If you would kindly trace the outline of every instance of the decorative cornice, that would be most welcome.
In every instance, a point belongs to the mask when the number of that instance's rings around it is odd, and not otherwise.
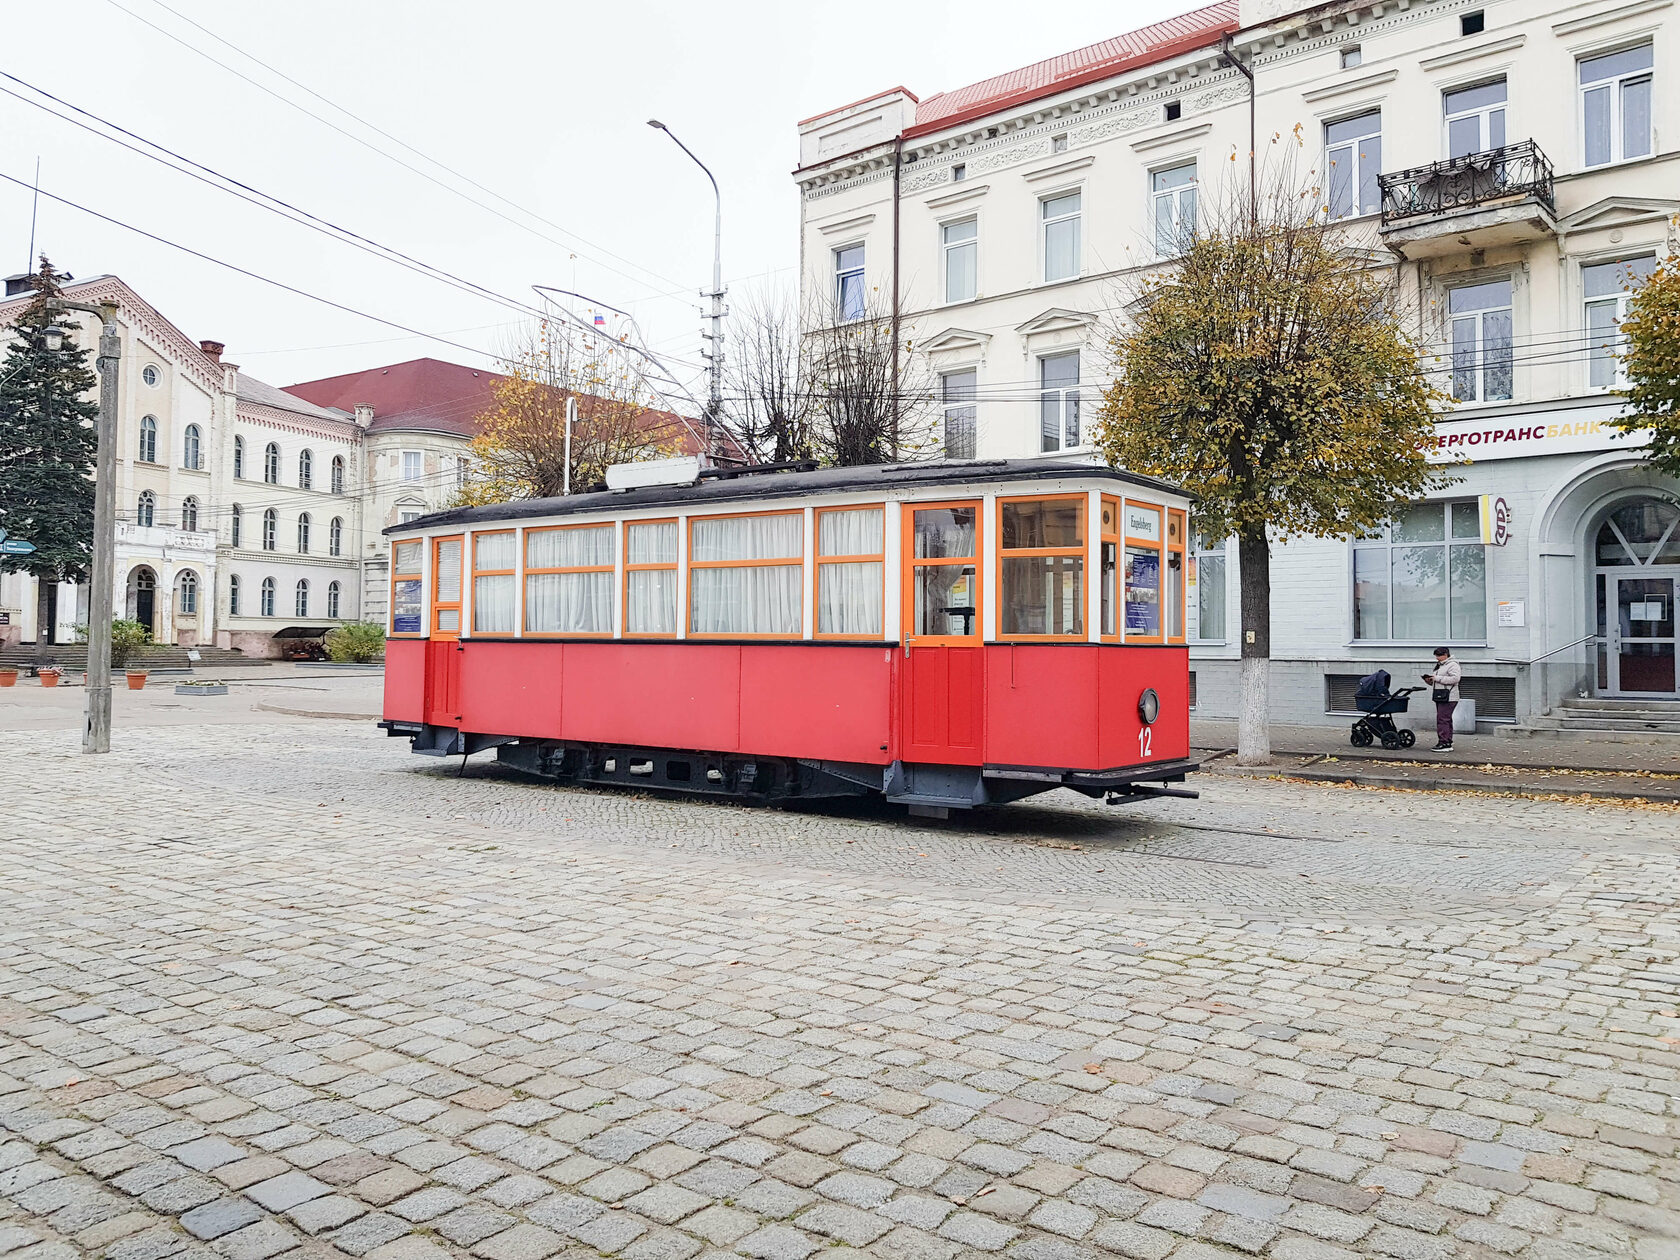
[[[1150,152],[1158,149],[1187,144],[1200,139],[1212,130],[1212,122],[1204,122],[1193,126],[1177,128],[1171,131],[1139,139],[1131,143],[1132,150],[1141,153]]]
[[[1351,79],[1327,86],[1303,92],[1302,99],[1310,105],[1339,96],[1371,90],[1393,81],[1398,77],[1398,68],[1391,68]]]
[[[923,204],[931,209],[941,209],[975,200],[987,193],[990,185],[980,184],[971,186],[964,181],[959,190],[925,199]]]
[[[353,447],[358,446],[361,433],[353,421],[336,422],[323,420],[315,420],[268,405],[238,400],[236,408],[236,419],[298,435],[334,439]]]
[[[1629,18],[1640,16],[1671,6],[1673,0],[1636,0],[1636,2],[1593,14],[1556,23],[1551,28],[1555,36],[1567,37],[1592,28]]]
[[[874,221],[876,214],[872,213],[854,214],[836,220],[816,223],[818,231],[826,235],[852,231],[866,226]]]
[[[1089,167],[1096,161],[1095,153],[1069,159],[1065,158],[1047,166],[1037,167],[1020,173],[1022,179],[1030,183],[1058,179]]]
[[[1463,48],[1420,61],[1418,66],[1426,72],[1430,72],[1489,56],[1515,51],[1526,43],[1526,34],[1519,33],[1501,39],[1488,42],[1469,48]]]

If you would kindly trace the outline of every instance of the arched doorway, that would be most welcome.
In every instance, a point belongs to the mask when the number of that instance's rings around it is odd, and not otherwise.
[[[129,573],[125,602],[125,617],[143,624],[156,638],[157,628],[156,612],[157,575],[151,567],[140,564]]]
[[[1680,593],[1680,505],[1668,497],[1648,494],[1627,497],[1612,504],[1598,526],[1592,544],[1596,601],[1596,626],[1600,641],[1598,689],[1603,695],[1671,699],[1680,694],[1676,668],[1676,595]]]

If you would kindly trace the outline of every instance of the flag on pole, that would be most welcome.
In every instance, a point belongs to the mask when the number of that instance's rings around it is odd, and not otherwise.
[[[604,326],[606,322],[604,315],[596,314],[593,321],[595,326],[600,327]]]

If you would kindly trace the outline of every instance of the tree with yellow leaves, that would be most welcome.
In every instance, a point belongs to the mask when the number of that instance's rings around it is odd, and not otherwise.
[[[1174,481],[1195,496],[1196,527],[1209,537],[1237,539],[1241,582],[1241,691],[1237,760],[1257,765],[1270,760],[1267,696],[1270,650],[1270,549],[1274,537],[1353,537],[1388,520],[1396,503],[1417,498],[1446,479],[1427,459],[1442,394],[1426,372],[1424,351],[1402,327],[1401,300],[1391,273],[1378,269],[1325,219],[1317,190],[1300,191],[1283,178],[1253,200],[1246,185],[1181,241],[1182,257],[1142,281],[1129,307],[1133,319],[1112,338],[1117,375],[1100,408],[1097,440],[1111,464]]]
[[[1629,408],[1617,427],[1629,432],[1648,428],[1652,434],[1648,457],[1661,471],[1680,478],[1680,256],[1670,255],[1634,290],[1618,332],[1626,344],[1621,356]]]

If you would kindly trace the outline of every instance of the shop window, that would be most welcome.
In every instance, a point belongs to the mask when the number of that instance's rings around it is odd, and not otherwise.
[[[527,531],[525,538],[525,630],[529,633],[608,636],[612,633],[612,608],[615,580],[615,528],[614,524],[569,526]]]
[[[1084,634],[1084,519],[1087,501],[1083,495],[1042,499],[1001,501],[999,507],[999,636],[1011,638],[1082,638]]]
[[[494,634],[513,634],[516,622],[518,536],[510,530],[475,534],[473,538],[472,628],[475,633]]]
[[[883,634],[884,567],[884,508],[876,506],[818,511],[816,518],[816,634],[820,637],[859,637],[880,638]]]
[[[674,520],[629,523],[626,527],[626,576],[625,633],[629,635],[673,636],[677,633],[678,583],[678,522]]]
[[[1398,509],[1392,521],[1354,544],[1353,605],[1354,639],[1435,644],[1441,642],[1480,642],[1486,638],[1486,550],[1482,542],[1479,504],[1474,501],[1420,503]]]
[[[757,636],[799,636],[802,632],[803,512],[738,516],[692,518],[690,524],[690,632],[696,635]]]

